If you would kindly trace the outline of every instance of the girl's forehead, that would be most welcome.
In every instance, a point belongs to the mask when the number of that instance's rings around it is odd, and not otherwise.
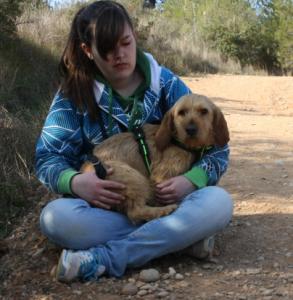
[[[130,28],[129,24],[126,23],[124,26],[124,28],[120,37],[120,39],[123,38],[121,39],[131,36],[133,36],[133,32],[131,26]]]

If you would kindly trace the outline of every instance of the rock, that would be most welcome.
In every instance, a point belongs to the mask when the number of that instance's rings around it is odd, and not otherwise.
[[[201,267],[203,268],[201,269],[210,270],[215,268],[215,265],[213,264],[205,263],[207,264],[203,264]]]
[[[137,281],[136,284],[137,287],[139,288],[145,285],[145,283],[141,281]]]
[[[238,276],[242,273],[241,272],[240,270],[238,270],[231,272],[231,275],[234,276]]]
[[[175,275],[175,279],[178,280],[183,280],[184,278],[184,276],[182,274],[178,273]]]
[[[187,282],[182,280],[183,281],[178,282],[177,286],[181,288],[186,288],[190,286],[190,283]]]
[[[137,286],[133,283],[129,283],[125,285],[122,289],[122,294],[127,295],[136,295],[138,291],[138,290]]]
[[[152,285],[148,284],[145,284],[139,288],[142,290],[147,290],[152,289]]]
[[[50,273],[51,277],[55,278],[56,277],[57,265],[54,265],[51,270]]]
[[[169,267],[168,272],[169,270],[169,275],[171,276],[175,276],[176,272],[174,268],[173,267]]]
[[[167,273],[163,275],[162,278],[164,280],[165,280],[169,279],[171,275],[168,273]]]
[[[246,269],[246,274],[251,275],[253,275],[261,273],[261,269],[259,268],[250,268]]]
[[[129,277],[128,282],[133,283],[137,282],[136,281],[134,278],[130,278]]]
[[[160,298],[163,298],[168,296],[170,294],[166,291],[164,290],[160,292],[156,295]]]
[[[160,279],[160,273],[155,269],[145,269],[147,270],[142,270],[139,275],[139,279],[144,282],[154,282]]]
[[[272,295],[274,290],[272,289],[266,289],[265,288],[261,289],[261,291],[262,295],[267,296],[271,296]]]
[[[140,296],[144,296],[148,294],[148,291],[146,290],[142,290],[138,291],[137,295]]]
[[[282,160],[275,160],[275,164],[280,165],[278,166],[283,166],[284,165],[284,161]]]

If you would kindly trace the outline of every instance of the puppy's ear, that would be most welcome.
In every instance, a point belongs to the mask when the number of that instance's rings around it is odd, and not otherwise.
[[[230,139],[229,134],[227,123],[221,110],[217,107],[215,107],[214,111],[213,128],[214,134],[215,144],[221,146],[221,147],[228,143]]]
[[[167,147],[171,140],[172,135],[173,123],[173,116],[172,111],[168,111],[164,116],[159,128],[156,133],[155,137],[155,141],[157,148],[161,151],[162,151]]]

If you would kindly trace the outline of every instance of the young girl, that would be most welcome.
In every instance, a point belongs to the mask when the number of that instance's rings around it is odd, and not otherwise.
[[[79,173],[80,166],[87,158],[94,146],[110,136],[122,131],[131,130],[133,126],[160,122],[164,114],[182,95],[190,93],[188,87],[168,69],[159,65],[151,55],[143,52],[137,48],[132,22],[123,6],[113,1],[97,1],[81,9],[74,18],[68,40],[59,66],[62,82],[52,104],[36,148],[36,164],[37,174],[41,182],[55,192],[65,196],[51,202],[44,208],[40,217],[41,230],[51,240],[64,248],[60,258],[57,270],[57,279],[61,281],[85,280],[96,279],[104,273],[110,276],[122,276],[127,268],[138,267],[157,257],[189,247],[187,252],[203,259],[213,250],[213,235],[225,227],[232,217],[232,202],[230,196],[222,189],[215,186],[227,168],[229,152],[228,146],[212,148],[186,173],[158,184],[156,188],[156,198],[162,204],[178,203],[179,207],[171,215],[138,225],[133,225],[126,216],[110,210],[112,206],[124,200],[120,192],[125,186],[118,182],[100,179],[93,173]]]

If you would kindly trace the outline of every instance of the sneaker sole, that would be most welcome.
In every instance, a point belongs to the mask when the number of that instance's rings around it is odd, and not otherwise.
[[[59,259],[57,267],[55,276],[58,281],[67,283],[70,281],[66,280],[64,267],[63,264],[63,259],[66,252],[66,250],[62,250],[62,252]]]

